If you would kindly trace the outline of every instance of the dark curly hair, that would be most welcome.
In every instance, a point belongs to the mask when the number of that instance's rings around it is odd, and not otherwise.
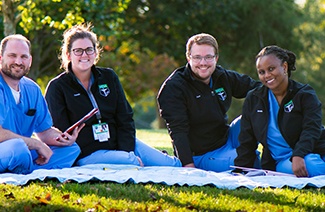
[[[291,72],[296,70],[295,61],[296,63],[296,55],[292,52],[288,50],[282,48],[275,45],[270,45],[272,46],[268,46],[264,47],[258,54],[257,53],[256,60],[261,57],[264,56],[272,54],[282,61],[282,63],[287,62],[288,66],[288,74],[289,78],[291,76]]]

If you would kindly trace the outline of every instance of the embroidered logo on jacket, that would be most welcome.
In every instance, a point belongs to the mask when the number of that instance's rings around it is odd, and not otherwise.
[[[284,111],[288,113],[289,113],[293,110],[294,106],[294,104],[292,100],[289,101],[289,102],[284,105]]]
[[[221,101],[225,101],[225,100],[227,97],[227,95],[224,89],[225,88],[217,88],[219,89],[215,89],[215,92],[218,96]]]
[[[110,91],[110,90],[107,84],[101,84],[103,85],[99,85],[99,92],[102,96],[107,97],[109,95]]]

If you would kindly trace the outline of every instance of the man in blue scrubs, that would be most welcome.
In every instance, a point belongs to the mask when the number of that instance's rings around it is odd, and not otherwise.
[[[30,40],[21,35],[11,35],[6,37],[1,41],[0,52],[0,60],[1,64],[0,71],[0,173],[7,172],[26,174],[32,172],[33,170],[42,168],[46,169],[70,167],[78,156],[81,151],[75,141],[81,128],[74,130],[72,134],[64,133],[53,127],[52,119],[49,113],[47,105],[38,85],[26,76],[30,69],[32,61]]]

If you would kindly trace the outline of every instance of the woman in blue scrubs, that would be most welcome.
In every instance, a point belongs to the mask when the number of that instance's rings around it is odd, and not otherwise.
[[[310,85],[300,83],[291,79],[290,80],[291,72],[296,70],[295,64],[296,58],[294,53],[276,46],[267,46],[260,51],[256,57],[256,66],[258,76],[263,85],[251,91],[246,98],[243,108],[241,123],[241,131],[239,137],[240,145],[237,149],[238,156],[235,160],[235,165],[243,167],[253,167],[255,156],[255,152],[260,142],[263,146],[261,165],[263,169],[274,170],[285,173],[293,174],[299,177],[310,177],[325,174],[325,132],[322,123],[321,104],[314,90]]]

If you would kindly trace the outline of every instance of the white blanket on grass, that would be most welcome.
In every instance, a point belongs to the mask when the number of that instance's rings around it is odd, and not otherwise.
[[[190,186],[203,186],[208,185],[223,189],[235,189],[241,187],[252,189],[259,187],[261,188],[270,187],[277,188],[288,187],[300,189],[307,187],[314,187],[318,188],[325,187],[325,175],[309,178],[299,178],[288,176],[257,176],[253,177],[241,176],[235,176],[228,172],[217,173],[215,172],[191,168],[175,167],[142,167],[130,165],[117,165],[98,164],[94,165],[87,165],[79,167],[75,167],[62,169],[44,170],[45,169],[36,170],[30,174],[25,175],[6,173],[0,174],[0,183],[19,185],[24,185],[34,180],[56,179],[61,182],[64,182],[69,180],[81,183],[92,181],[100,181],[122,183],[156,183],[168,185],[177,185],[181,186],[185,185]]]

